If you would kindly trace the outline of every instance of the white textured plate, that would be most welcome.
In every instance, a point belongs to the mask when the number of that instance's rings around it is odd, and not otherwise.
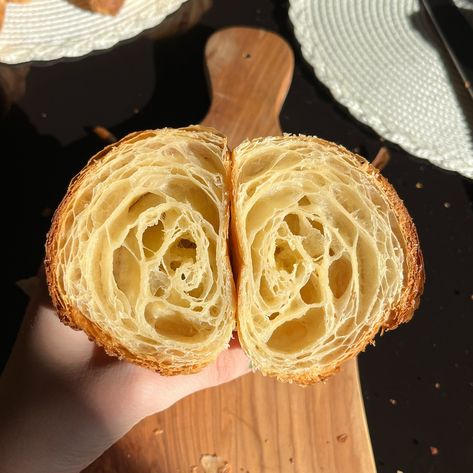
[[[392,142],[397,143],[412,154],[426,159],[443,168],[456,171],[473,179],[473,104],[428,20],[421,10],[417,0],[291,0],[290,13],[296,36],[301,44],[304,57],[313,67],[316,75],[330,90],[335,99],[348,108],[352,115]],[[470,21],[473,15],[473,4],[466,0],[455,0],[456,4],[467,11]]]
[[[76,57],[84,55],[92,51],[110,48],[118,42],[132,37],[160,23],[170,14],[177,10],[186,0],[127,0],[118,15],[114,17],[89,12],[75,6],[69,0],[33,0],[26,4],[8,3],[3,28],[0,32],[0,62],[14,64],[32,61],[56,60],[65,57]]]

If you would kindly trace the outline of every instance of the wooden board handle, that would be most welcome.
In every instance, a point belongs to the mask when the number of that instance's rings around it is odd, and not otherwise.
[[[201,124],[217,128],[229,137],[229,144],[232,149],[246,138],[282,134],[279,122],[279,114],[291,83],[294,66],[294,59],[292,51],[288,44],[278,35],[259,29],[236,27],[221,30],[213,34],[206,44],[205,55],[211,90],[211,108]]]

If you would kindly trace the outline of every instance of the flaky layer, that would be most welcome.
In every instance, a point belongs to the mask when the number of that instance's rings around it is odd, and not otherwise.
[[[229,219],[228,158],[225,138],[214,130],[197,127],[183,129],[164,129],[133,134],[94,157],[72,183],[54,218],[47,242],[46,268],[50,290],[59,313],[66,322],[85,331],[109,352],[169,374],[197,371],[213,360],[228,344],[234,324],[234,291],[227,244]]]
[[[354,356],[371,341],[380,328],[393,328],[411,317],[423,287],[423,265],[416,232],[408,213],[392,187],[366,161],[343,148],[316,138],[297,136],[285,136],[244,142],[234,150],[232,236],[239,276],[238,285],[238,321],[240,341],[256,369],[283,380],[306,384],[322,379],[336,371],[343,361]]]

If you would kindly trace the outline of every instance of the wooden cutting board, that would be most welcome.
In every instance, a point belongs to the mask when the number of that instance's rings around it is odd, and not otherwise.
[[[202,453],[217,453],[232,465],[234,473],[296,472],[301,473],[371,473],[376,472],[361,393],[356,360],[351,360],[344,365],[341,372],[325,382],[306,388],[281,383],[258,374],[250,374],[229,384],[197,393],[181,401],[166,411],[146,418],[85,471],[89,473],[109,472],[122,473],[167,473],[201,471],[191,468],[198,464]],[[278,116],[291,82],[294,62],[292,51],[286,42],[278,35],[257,29],[243,28],[229,28],[215,33],[208,41],[205,52],[212,92],[212,104],[203,124],[215,127],[229,136],[231,148],[247,137],[281,134]]]

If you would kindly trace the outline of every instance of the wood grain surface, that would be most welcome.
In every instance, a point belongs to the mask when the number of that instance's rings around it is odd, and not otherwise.
[[[232,465],[234,473],[296,472],[301,473],[376,473],[361,393],[356,360],[351,360],[344,365],[339,373],[325,382],[306,388],[281,383],[257,374],[250,374],[229,384],[197,393],[181,401],[166,411],[145,419],[87,469],[87,473],[111,472],[122,473],[155,473],[200,472],[199,461],[202,454],[217,453]],[[205,51],[212,94],[212,104],[203,124],[217,128],[227,134],[232,147],[245,138],[281,133],[278,116],[291,82],[293,67],[293,56],[290,47],[278,35],[257,29],[241,28],[229,28],[215,33],[209,40]]]

